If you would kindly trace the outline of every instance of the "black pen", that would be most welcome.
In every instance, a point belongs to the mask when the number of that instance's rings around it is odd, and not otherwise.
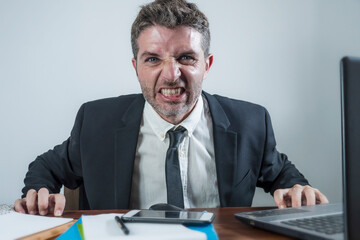
[[[126,235],[130,234],[129,233],[129,229],[127,228],[122,220],[119,216],[115,216],[115,219],[121,229],[124,233]]]

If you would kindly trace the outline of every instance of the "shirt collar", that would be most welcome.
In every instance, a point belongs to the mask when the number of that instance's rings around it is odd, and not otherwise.
[[[159,114],[154,110],[150,104],[146,101],[144,109],[144,120],[147,121],[155,134],[161,141],[165,141],[167,131],[173,128],[181,125],[186,128],[188,136],[191,137],[196,127],[199,122],[204,108],[203,103],[202,95],[200,95],[196,104],[194,108],[187,118],[185,118],[182,122],[177,125],[174,125],[168,122],[161,118]]]

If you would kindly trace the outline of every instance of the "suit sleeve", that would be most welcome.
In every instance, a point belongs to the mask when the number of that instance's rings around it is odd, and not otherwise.
[[[50,193],[58,193],[63,185],[71,189],[78,187],[82,182],[81,154],[80,149],[80,137],[84,112],[84,104],[78,112],[73,129],[69,138],[61,144],[56,146],[51,150],[37,157],[29,166],[28,171],[24,180],[25,186],[22,190],[22,197],[25,197],[28,190],[33,188],[37,191],[41,188],[47,188]]]
[[[263,188],[265,192],[269,192],[273,194],[275,190],[283,188],[289,188],[296,184],[304,185],[308,185],[309,183],[293,164],[289,161],[287,156],[283,153],[279,153],[276,148],[276,143],[274,134],[269,114],[265,109],[265,118],[266,134],[264,147],[263,158],[262,164],[258,179],[257,186]]]

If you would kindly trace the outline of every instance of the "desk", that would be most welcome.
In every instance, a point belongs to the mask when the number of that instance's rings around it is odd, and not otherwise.
[[[239,239],[250,240],[261,239],[272,240],[277,239],[286,240],[293,239],[274,233],[257,229],[244,224],[237,220],[234,216],[235,213],[242,212],[269,209],[269,207],[232,207],[230,208],[212,208],[190,209],[196,211],[206,211],[215,213],[216,216],[213,223],[220,240],[232,240]],[[93,215],[107,213],[124,213],[128,210],[91,210],[89,211],[64,211],[63,217],[73,218],[77,219],[81,217],[82,214]],[[67,226],[60,227],[49,230],[36,234],[35,234],[23,239],[29,240],[34,239],[52,239],[57,236],[63,232],[72,225],[68,224]]]

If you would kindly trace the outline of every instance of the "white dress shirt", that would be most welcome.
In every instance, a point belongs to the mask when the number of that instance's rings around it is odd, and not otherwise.
[[[213,130],[212,121],[207,101],[203,96],[200,96],[196,105],[188,117],[176,126],[162,119],[147,101],[145,104],[139,135],[134,166],[130,207],[138,209],[146,209],[155,203],[167,203],[167,196],[165,172],[165,164],[166,154],[169,144],[169,138],[167,131],[180,125],[186,129],[178,148],[180,168],[183,190],[184,204],[184,208],[219,207],[220,205],[215,160],[213,137]]]

